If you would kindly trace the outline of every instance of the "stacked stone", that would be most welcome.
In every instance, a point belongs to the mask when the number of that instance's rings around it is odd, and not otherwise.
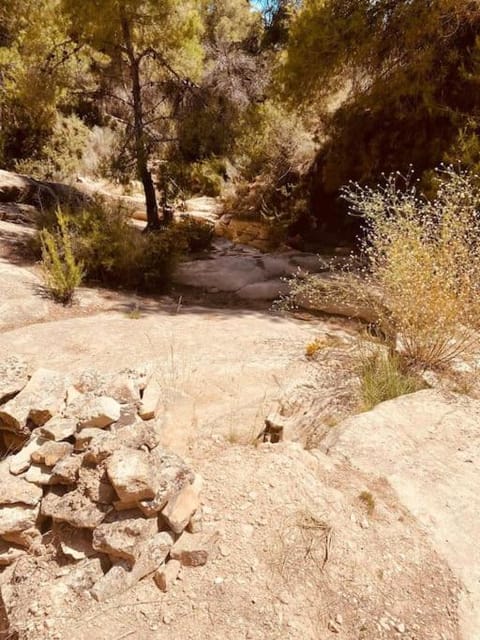
[[[196,535],[201,527],[200,504],[201,477],[195,474],[181,458],[161,447],[162,425],[162,390],[149,367],[103,376],[94,371],[86,371],[76,382],[56,371],[38,369],[30,377],[21,361],[12,362],[0,388],[0,428],[5,449],[11,447],[17,451],[6,455],[0,464],[0,567],[12,564],[27,553],[43,554],[47,545],[53,545],[72,563],[72,571],[80,562],[87,572],[89,565],[96,568],[95,579],[89,591],[98,600],[104,600],[128,589],[145,576],[153,574],[159,587],[166,590],[183,565],[196,566],[206,563],[207,555]]]

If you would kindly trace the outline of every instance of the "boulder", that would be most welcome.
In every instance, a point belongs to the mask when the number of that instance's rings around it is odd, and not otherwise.
[[[464,628],[462,638],[476,638],[480,627],[480,583],[478,579],[478,568],[480,564],[480,549],[478,542],[480,531],[479,519],[471,515],[480,513],[480,499],[477,462],[480,450],[480,401],[468,397],[431,390],[424,390],[380,404],[371,411],[350,418],[329,431],[321,445],[335,465],[344,464],[359,470],[363,474],[390,484],[401,502],[409,510],[424,529],[439,556],[445,560],[461,584],[460,601]]]
[[[31,457],[32,462],[46,465],[48,467],[52,467],[63,458],[68,455],[73,451],[73,447],[70,443],[62,442],[48,441],[43,444],[39,448],[32,452]]]
[[[114,517],[109,516],[109,522],[104,522],[95,529],[93,533],[93,546],[96,550],[107,554],[113,558],[123,559],[134,563],[140,554],[142,542],[153,537],[158,531],[158,524],[156,519],[145,519],[139,510],[121,512],[116,513]]]
[[[182,489],[169,500],[166,506],[161,512],[163,517],[171,530],[179,534],[186,528],[192,517],[200,505],[200,497],[199,497],[203,482],[201,476],[197,474],[193,483],[185,485]]]
[[[281,296],[289,293],[290,287],[288,283],[278,279],[262,282],[250,284],[237,291],[237,296],[246,300],[273,301]]]
[[[115,451],[107,460],[106,467],[108,476],[117,494],[121,501],[127,501],[147,499],[153,499],[156,494],[158,481],[155,475],[155,469],[152,463],[150,455],[143,451],[137,451],[132,449],[122,448]]]
[[[74,527],[79,528],[95,529],[104,519],[107,514],[111,509],[107,506],[91,502],[81,491],[76,490],[63,494],[52,489],[43,499],[41,505],[41,513],[43,516],[50,517],[55,521],[66,522]]]
[[[64,376],[58,372],[45,369],[38,369],[20,393],[2,407],[0,413],[0,427],[9,430],[19,433],[27,433],[31,430],[31,426],[42,426],[54,416],[62,412],[68,383]]]
[[[0,405],[4,404],[17,395],[27,385],[29,378],[29,368],[26,361],[16,356],[9,356],[0,363]]]
[[[255,257],[245,255],[223,256],[209,260],[185,262],[179,266],[174,276],[174,280],[178,284],[205,289],[214,289],[220,292],[235,292],[251,284],[261,282],[267,279],[265,270],[258,263]]]

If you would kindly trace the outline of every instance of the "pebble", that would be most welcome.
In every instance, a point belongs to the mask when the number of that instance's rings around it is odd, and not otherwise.
[[[341,614],[337,614],[335,617],[335,622],[340,625],[344,624],[343,623],[343,616]]]
[[[216,577],[214,580],[214,584],[219,585],[223,583],[224,582],[224,578],[222,577]]]
[[[405,633],[406,628],[404,624],[402,623],[397,623],[395,626],[395,630],[402,634]]]

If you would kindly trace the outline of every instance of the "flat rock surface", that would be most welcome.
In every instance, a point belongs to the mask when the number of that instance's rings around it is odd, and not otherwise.
[[[478,459],[480,451],[480,402],[463,396],[446,396],[437,391],[426,390],[381,404],[372,411],[349,419],[331,431],[323,444],[333,461],[347,460],[355,469],[388,480],[402,502],[427,531],[439,555],[444,558],[463,584],[462,597],[463,637],[467,640],[475,638],[480,629],[480,519],[474,515],[480,513]]]

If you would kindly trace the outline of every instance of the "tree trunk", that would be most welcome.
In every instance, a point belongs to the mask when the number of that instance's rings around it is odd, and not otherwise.
[[[147,223],[146,231],[158,230],[161,225],[158,210],[157,198],[151,173],[148,167],[149,154],[145,140],[142,96],[140,80],[140,59],[136,57],[131,35],[129,21],[122,4],[120,10],[120,17],[124,42],[129,62],[131,81],[131,90],[133,102],[134,128],[135,151],[137,174],[143,185],[146,203]]]

